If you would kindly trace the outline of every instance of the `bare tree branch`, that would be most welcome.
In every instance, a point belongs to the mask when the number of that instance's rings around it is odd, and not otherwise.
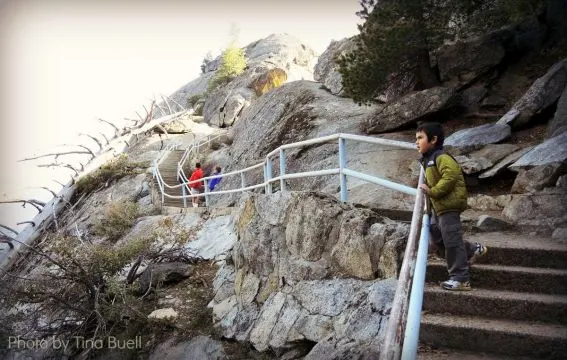
[[[108,144],[110,143],[107,137],[104,133],[99,133],[102,135],[106,142],[106,145],[110,145]]]
[[[11,232],[15,234],[16,235],[20,234],[15,230],[5,225],[1,224],[0,223],[0,228],[2,228]]]
[[[166,113],[165,109],[160,106],[160,104],[156,103],[155,97],[154,95],[153,103],[163,114],[167,114]]]
[[[5,234],[0,233],[0,243],[7,243],[10,248],[10,250],[13,250],[14,248],[14,244],[13,246],[12,241],[14,241],[14,238],[10,237]]]
[[[34,160],[51,156],[55,156],[55,160],[56,158],[62,155],[79,154],[92,154],[92,152],[90,151],[82,151],[76,150],[78,151],[73,151],[61,152],[45,154],[34,157],[26,158],[17,161],[20,162]]]
[[[115,135],[118,136],[119,132],[119,130],[117,126],[110,122],[106,120],[99,118],[98,119],[98,120],[105,123],[110,125],[111,126],[115,129]]]
[[[103,147],[101,143],[98,139],[91,135],[83,133],[80,133],[79,136],[84,135],[82,136],[86,136],[90,138],[96,142],[99,147],[99,150],[102,150]]]
[[[185,107],[182,106],[176,101],[170,97],[166,95],[161,94],[161,96],[166,98],[168,99],[178,106],[180,110],[185,110]]]
[[[23,200],[17,199],[19,200],[14,200],[0,201],[0,204],[20,203],[22,203],[22,207],[26,208],[25,207],[26,204],[29,204],[33,206],[40,212],[42,211],[42,207],[44,207],[46,203],[33,199],[27,200]]]

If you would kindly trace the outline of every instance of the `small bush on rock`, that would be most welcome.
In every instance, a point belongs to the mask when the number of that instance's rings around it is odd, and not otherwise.
[[[123,201],[112,204],[102,219],[93,226],[93,231],[95,235],[104,236],[111,241],[115,241],[119,239],[131,228],[139,214],[139,205],[130,201]]]
[[[233,45],[231,45],[225,50],[221,56],[221,64],[214,77],[209,81],[207,92],[210,93],[216,89],[216,88],[229,82],[244,71],[247,65],[247,61],[244,52],[244,50]]]
[[[74,195],[74,199],[78,199],[82,195],[95,191],[101,187],[108,186],[111,182],[119,179],[125,176],[142,173],[149,165],[149,163],[141,162],[128,162],[128,156],[125,154],[121,154],[120,156],[106,163],[96,170],[80,178],[76,183],[76,190]]]

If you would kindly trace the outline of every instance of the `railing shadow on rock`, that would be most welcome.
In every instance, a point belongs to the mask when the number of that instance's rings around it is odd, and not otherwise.
[[[340,189],[340,201],[348,202],[347,181],[348,176],[415,196],[415,200],[409,236],[405,251],[404,258],[398,279],[396,291],[380,353],[380,360],[397,360],[401,358],[407,360],[416,358],[424,288],[429,236],[429,216],[427,211],[424,212],[425,196],[419,187],[424,181],[424,172],[421,168],[417,189],[385,179],[347,168],[346,140],[415,150],[414,143],[349,134],[340,133],[280,146],[268,154],[263,162],[243,169],[222,174],[222,177],[241,176],[241,188],[208,192],[208,182],[216,177],[215,175],[190,182],[184,172],[183,167],[191,153],[197,153],[201,147],[211,143],[215,139],[210,137],[187,148],[183,156],[177,165],[177,177],[181,180],[181,184],[171,185],[165,183],[159,171],[159,165],[163,162],[169,151],[176,149],[180,146],[175,144],[162,152],[154,162],[153,173],[161,192],[162,204],[166,197],[174,199],[182,199],[186,208],[188,198],[205,197],[205,203],[208,208],[210,197],[264,188],[266,194],[272,194],[274,182],[280,182],[280,191],[286,191],[286,179],[331,175],[339,175]],[[294,173],[286,173],[286,150],[330,142],[337,141],[339,150],[338,168]],[[262,167],[264,182],[252,185],[247,184],[246,174],[251,171]],[[189,185],[203,181],[205,192],[200,194],[190,194]],[[172,189],[181,188],[183,194],[179,196],[164,193],[166,188]],[[273,163],[277,157],[279,161],[279,176],[273,177]]]

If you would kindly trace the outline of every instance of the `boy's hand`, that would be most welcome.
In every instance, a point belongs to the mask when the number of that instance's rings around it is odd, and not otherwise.
[[[430,188],[425,184],[421,184],[420,187],[423,191],[425,194],[429,194]]]

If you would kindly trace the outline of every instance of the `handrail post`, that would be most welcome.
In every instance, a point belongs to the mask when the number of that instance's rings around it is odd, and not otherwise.
[[[209,180],[204,180],[204,184],[205,200],[205,204],[208,209],[209,206],[209,197],[208,192],[209,194],[208,184]]]
[[[339,175],[340,181],[340,199],[343,203],[348,201],[347,185],[347,178],[342,169],[346,168],[346,144],[345,138],[339,137],[339,167],[340,171]]]
[[[245,172],[241,172],[241,188],[245,188],[246,186],[246,177]]]
[[[267,180],[266,189],[266,194],[272,194],[272,185],[270,182],[270,181],[272,178],[272,160],[269,158],[267,158],[266,161],[266,182]]]
[[[280,177],[284,175],[285,175],[286,161],[285,155],[285,151],[284,149],[280,149],[279,154],[279,161]],[[284,178],[280,179],[280,191],[286,191],[286,187],[285,180]]]
[[[402,266],[397,280],[396,291],[389,318],[386,330],[384,343],[380,355],[380,360],[399,360],[401,356],[401,349],[403,341],[405,326],[405,320],[407,315],[408,297],[410,293],[411,280],[413,275],[412,270],[412,263],[415,255],[420,224],[419,223],[422,217],[424,195],[422,191],[418,190],[416,196],[408,240],[405,251]],[[418,189],[424,180],[424,171],[421,169],[418,182]]]
[[[421,234],[418,247],[416,263],[412,285],[407,317],[405,332],[402,351],[402,359],[416,359],[418,346],[421,317],[421,313],[423,301],[425,278],[426,274],[427,256],[429,245],[430,224],[429,215],[425,213],[422,220]]]
[[[186,189],[186,185],[184,182],[182,187],[183,203],[183,207],[186,208],[187,206]]]

